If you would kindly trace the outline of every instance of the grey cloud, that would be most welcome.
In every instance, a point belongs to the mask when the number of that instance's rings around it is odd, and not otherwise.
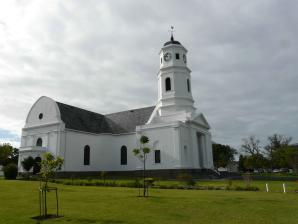
[[[101,113],[108,113],[138,107],[155,105],[157,97],[156,75],[159,67],[158,53],[162,45],[169,37],[169,25],[176,26],[174,36],[189,50],[188,63],[192,71],[192,89],[197,108],[205,114],[212,127],[212,132],[215,141],[238,147],[243,137],[254,134],[264,140],[269,135],[276,132],[294,137],[294,141],[298,141],[297,129],[298,109],[297,102],[298,92],[296,87],[298,82],[297,69],[298,48],[297,39],[298,4],[294,1],[166,1],[154,1],[146,2],[129,0],[131,1],[80,1],[64,2],[58,1],[18,3],[12,9],[14,18],[0,17],[0,47],[0,81],[2,85],[0,102],[1,118],[6,120],[0,128],[19,134],[27,113],[34,101],[42,95],[46,95],[59,101],[68,103]],[[0,3],[0,8],[5,8],[5,3]],[[14,24],[15,19],[20,22]]]

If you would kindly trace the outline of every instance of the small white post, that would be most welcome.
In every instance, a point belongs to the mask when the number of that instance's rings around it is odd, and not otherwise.
[[[286,193],[286,186],[284,182],[283,185],[283,193]]]
[[[267,182],[266,185],[266,192],[269,192],[269,187]]]

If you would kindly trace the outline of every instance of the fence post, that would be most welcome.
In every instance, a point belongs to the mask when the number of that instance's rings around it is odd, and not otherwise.
[[[284,182],[283,185],[283,193],[286,193],[286,186]]]
[[[266,185],[266,192],[269,192],[269,186],[267,182]]]

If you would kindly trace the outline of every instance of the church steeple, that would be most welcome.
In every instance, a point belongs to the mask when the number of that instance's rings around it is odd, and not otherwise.
[[[193,105],[194,103],[191,91],[191,75],[190,77],[191,70],[187,66],[187,61],[186,59],[187,51],[182,44],[178,41],[174,39],[173,32],[173,27],[171,27],[171,34],[170,41],[166,42],[163,46],[159,54],[160,56],[160,69],[158,73],[158,101],[157,106],[158,114],[161,118],[166,117],[168,118],[172,116],[174,120],[186,120],[188,116],[196,110]],[[176,114],[179,114],[179,119],[177,118]]]

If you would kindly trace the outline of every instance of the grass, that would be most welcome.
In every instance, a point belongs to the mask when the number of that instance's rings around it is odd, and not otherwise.
[[[58,184],[61,208],[60,212],[65,216],[59,219],[45,221],[44,223],[79,223],[81,224],[100,223],[104,224],[111,223],[117,224],[124,223],[134,224],[141,223],[155,224],[160,223],[166,224],[201,223],[216,223],[230,224],[239,223],[243,224],[260,223],[264,224],[279,223],[296,224],[298,219],[298,193],[292,193],[285,194],[276,192],[264,193],[266,192],[218,191],[192,190],[170,190],[152,189],[150,193],[152,197],[146,198],[141,198],[137,197],[137,189],[131,188],[80,186],[70,186]],[[0,223],[11,224],[20,223],[24,224],[31,223],[37,223],[29,217],[38,215],[38,190],[39,183],[32,181],[12,181],[0,180]],[[223,182],[215,182],[213,180],[211,184],[223,184]],[[264,184],[255,180],[253,184],[259,184]],[[293,182],[293,189],[298,184]],[[54,205],[49,205],[52,210],[54,210]],[[209,181],[203,183],[209,185]],[[282,182],[276,182],[278,186]]]

